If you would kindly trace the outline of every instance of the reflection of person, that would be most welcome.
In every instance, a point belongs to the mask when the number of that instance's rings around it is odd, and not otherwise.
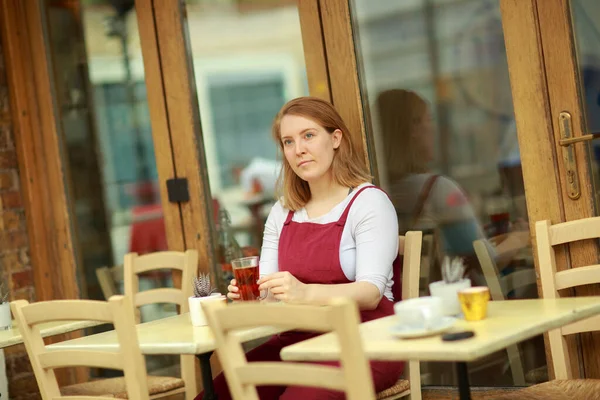
[[[132,208],[132,221],[129,251],[137,253],[141,255],[154,252],[167,250],[166,230],[164,223],[164,218],[162,210],[162,205],[157,200],[154,184],[151,182],[142,182],[135,185],[135,192],[138,204]]]
[[[398,252],[398,232],[394,209],[386,194],[368,182],[370,178],[361,156],[353,146],[352,137],[340,116],[330,104],[317,98],[303,97],[288,102],[277,115],[273,127],[274,138],[285,156],[281,176],[281,199],[273,206],[266,224],[260,264],[259,290],[269,292],[269,298],[290,303],[323,305],[333,297],[348,297],[357,301],[363,322],[393,314],[392,279],[394,262]],[[260,399],[344,399],[343,393],[304,387],[259,387]],[[289,332],[272,337],[268,342],[248,353],[248,361],[278,361],[281,347],[315,336],[315,333]],[[371,366],[376,390],[380,391],[393,385],[401,374],[403,363],[372,362]],[[219,399],[231,399],[222,375],[214,380]],[[236,282],[232,280],[227,297],[234,300],[239,298]]]
[[[380,129],[385,150],[384,157],[388,175],[390,196],[397,212],[400,232],[411,230],[420,230],[426,233],[438,233],[441,249],[444,255],[464,257],[471,266],[477,265],[473,241],[484,238],[484,232],[466,195],[457,183],[450,178],[432,173],[429,169],[429,164],[434,158],[434,128],[428,103],[414,92],[401,89],[393,89],[382,92],[377,98],[376,107],[378,112]],[[514,243],[515,239],[522,245],[529,239],[526,231],[524,235],[511,235],[510,241],[497,247],[496,251],[509,259],[514,253]],[[470,277],[476,281],[481,278],[471,272]]]
[[[428,232],[440,229],[441,237],[444,253],[451,256],[468,256],[474,254],[472,242],[485,236],[478,222],[472,207],[464,193],[457,183],[445,176],[439,176],[429,171],[428,165],[434,158],[434,129],[428,104],[419,96],[413,92],[400,89],[383,91],[378,97],[376,106],[379,113],[379,120],[385,151],[384,157],[390,184],[390,194],[398,215],[400,231],[417,230]]]

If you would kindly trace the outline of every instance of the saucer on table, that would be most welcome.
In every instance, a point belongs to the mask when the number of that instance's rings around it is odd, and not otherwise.
[[[398,323],[389,328],[391,334],[399,338],[414,338],[431,336],[445,332],[453,326],[457,320],[455,317],[444,316],[433,324],[433,326],[428,329],[406,325]]]

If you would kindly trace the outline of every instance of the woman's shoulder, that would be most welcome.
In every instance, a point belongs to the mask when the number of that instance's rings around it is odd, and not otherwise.
[[[354,190],[356,191],[354,204],[357,205],[356,209],[361,209],[385,211],[388,209],[394,212],[394,207],[387,193],[382,189],[377,186],[370,183],[363,183]],[[359,195],[358,190],[362,190]]]

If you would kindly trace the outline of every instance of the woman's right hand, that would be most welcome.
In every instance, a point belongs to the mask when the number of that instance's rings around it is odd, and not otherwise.
[[[232,279],[229,284],[227,289],[228,289],[227,297],[231,300],[239,300],[240,298],[239,289],[237,285],[236,279]]]

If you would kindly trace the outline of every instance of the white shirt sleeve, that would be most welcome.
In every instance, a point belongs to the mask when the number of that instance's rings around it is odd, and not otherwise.
[[[375,285],[383,296],[391,282],[393,271],[392,265],[398,254],[398,222],[394,207],[388,197],[383,191],[376,189],[366,189],[356,199],[350,211],[347,222],[350,226],[356,246],[356,267],[355,282],[369,282]]]
[[[263,235],[263,240],[259,265],[259,272],[260,276],[271,274],[279,271],[278,264],[278,253],[279,239],[288,211],[284,209],[280,201],[278,201],[272,208],[266,222]]]

